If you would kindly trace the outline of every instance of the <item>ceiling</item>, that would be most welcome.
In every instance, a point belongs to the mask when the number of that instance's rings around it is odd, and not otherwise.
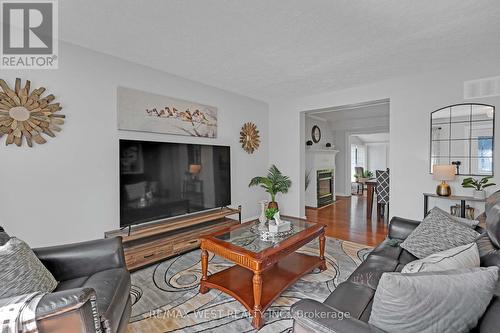
[[[366,0],[362,1],[342,0],[158,0],[86,0],[82,1],[59,1],[60,36],[62,40],[214,86],[263,100],[294,96],[301,96],[345,88],[400,76],[474,63],[488,62],[497,58],[500,53],[498,34],[500,27],[500,7],[497,0],[390,0]]]
[[[367,143],[378,143],[389,142],[389,133],[375,133],[371,134],[360,134],[356,135],[362,142]]]

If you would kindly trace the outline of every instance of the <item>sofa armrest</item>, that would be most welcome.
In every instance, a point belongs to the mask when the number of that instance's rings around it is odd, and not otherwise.
[[[63,281],[85,276],[89,276],[97,272],[114,268],[126,268],[121,238],[117,237],[116,238],[102,239],[72,244],[57,246],[34,249],[33,250],[37,256],[58,281]]]
[[[296,303],[291,308],[291,314],[294,320],[294,332],[297,333],[368,333],[379,333],[384,332],[367,323],[354,318],[350,318],[347,313],[338,310],[325,304],[309,299],[303,299]]]
[[[420,221],[412,220],[399,217],[393,217],[390,222],[389,227],[389,238],[402,240],[406,239],[411,232],[420,224]]]
[[[94,289],[88,288],[77,288],[44,295],[38,304],[36,311],[36,316],[37,326],[40,333],[73,333],[101,332],[101,325],[97,310],[96,295]]]

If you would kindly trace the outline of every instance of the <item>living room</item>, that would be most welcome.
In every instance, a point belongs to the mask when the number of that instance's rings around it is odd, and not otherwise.
[[[500,299],[492,281],[498,279],[500,228],[496,172],[500,166],[495,143],[495,106],[500,105],[499,50],[500,7],[493,1],[297,1],[86,1],[42,1],[43,6],[3,0],[2,5],[2,47],[0,109],[0,227],[0,262],[6,272],[0,274],[0,318],[5,332],[380,332],[498,332]],[[322,169],[344,170],[343,183],[347,189],[347,156],[340,166],[337,157],[347,153],[346,142],[329,147],[315,143],[317,131],[305,131],[306,116],[376,101],[388,102],[388,114],[390,188],[384,221],[370,224],[339,201],[328,203],[337,213],[315,220],[306,211],[307,149],[338,150],[336,161]],[[440,266],[431,260],[457,249],[470,255]],[[464,124],[467,137],[453,137],[456,124]],[[373,178],[374,213],[381,193]],[[341,210],[346,217],[341,229],[335,225]],[[430,224],[442,226],[437,230],[421,230]]]

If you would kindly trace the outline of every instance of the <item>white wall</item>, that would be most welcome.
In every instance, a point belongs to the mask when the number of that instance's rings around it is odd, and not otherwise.
[[[271,162],[279,161],[285,166],[283,171],[289,175],[297,182],[302,182],[303,163],[300,158],[301,154],[300,135],[300,117],[302,111],[313,110],[335,106],[345,105],[390,98],[390,161],[389,166],[391,170],[391,214],[413,218],[421,218],[423,214],[422,192],[434,192],[436,183],[428,172],[429,152],[430,112],[446,105],[465,102],[477,102],[500,106],[500,97],[483,98],[467,101],[463,100],[463,81],[471,79],[499,75],[500,61],[486,65],[476,65],[475,59],[471,58],[471,62],[455,69],[384,81],[368,85],[345,90],[294,99],[278,100],[270,102],[270,122],[274,125],[271,134],[270,156]],[[303,197],[299,188],[294,187],[280,205],[285,210],[285,214],[304,216]],[[460,185],[461,179],[457,179],[451,183],[453,192],[471,194],[470,190],[462,189]],[[499,145],[495,142],[495,174],[500,173],[500,160]],[[281,135],[285,131],[290,135]],[[489,192],[495,189],[490,187]]]
[[[103,232],[119,227],[119,205],[118,138],[230,145],[232,157],[232,199],[234,205],[243,204],[243,218],[258,216],[258,201],[267,197],[260,188],[247,188],[250,177],[265,173],[268,168],[268,107],[265,103],[105,55],[82,48],[62,43],[60,47],[59,70],[3,71],[1,77],[13,85],[15,78],[30,79],[33,87],[45,86],[48,93],[53,93],[62,105],[68,120],[61,133],[54,139],[49,138],[48,143],[33,148],[12,146],[0,148],[0,222],[10,234],[20,237],[33,246],[57,244],[103,237]],[[116,89],[118,85],[193,101],[218,107],[218,139],[210,139],[135,132],[121,132],[117,131]],[[238,143],[239,131],[242,124],[249,121],[255,122],[260,130],[262,147],[251,156],[243,151]]]
[[[389,165],[389,143],[366,143],[367,159],[367,169],[375,173],[376,170],[385,170]]]
[[[310,148],[317,149],[325,148],[326,143],[334,143],[333,133],[329,124],[326,120],[322,120],[314,116],[306,115],[305,118],[305,122],[304,131],[305,141],[311,140],[314,144]],[[321,137],[319,142],[315,144],[312,138],[312,128],[315,126],[319,126],[321,133]]]

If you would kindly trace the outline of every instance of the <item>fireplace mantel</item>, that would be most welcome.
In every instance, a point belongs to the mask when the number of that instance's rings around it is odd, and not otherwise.
[[[331,153],[335,154],[339,153],[339,150],[329,149],[325,148],[319,149],[313,148],[309,148],[311,149],[306,149],[306,153]]]
[[[306,206],[313,207],[318,207],[318,181],[317,174],[319,170],[333,169],[333,200],[335,200],[335,182],[336,184],[335,174],[336,164],[335,166],[336,155],[340,151],[330,148],[306,148],[306,173],[309,174],[309,185],[305,192],[305,200]]]

